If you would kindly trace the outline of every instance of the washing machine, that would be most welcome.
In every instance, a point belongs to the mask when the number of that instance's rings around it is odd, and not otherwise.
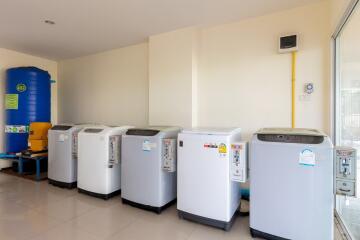
[[[176,141],[180,128],[176,127],[151,127],[147,128],[139,128],[129,129],[122,139],[122,164],[121,173],[122,191],[121,195],[123,203],[159,213],[164,209],[174,203],[176,196]]]
[[[252,236],[269,239],[316,240],[323,239],[333,239],[334,210],[333,165],[333,146],[330,138],[318,130],[310,129],[285,129],[267,128],[259,131],[253,135],[250,146],[250,228]]]
[[[184,130],[178,135],[178,152],[177,205],[179,217],[204,224],[228,230],[230,229],[235,219],[235,214],[240,204],[241,195],[240,184],[246,176],[246,143],[241,141],[241,131],[239,128],[225,129],[198,129]]]
[[[78,180],[77,185],[79,193],[84,193],[98,198],[108,199],[120,193],[121,189],[121,166],[120,162],[121,140],[121,136],[131,127],[127,126],[120,127],[94,126],[82,129],[78,135]]]
[[[53,126],[48,132],[48,180],[50,184],[61,187],[68,188],[72,188],[76,187],[77,177],[77,145],[78,133],[85,125],[64,124]]]

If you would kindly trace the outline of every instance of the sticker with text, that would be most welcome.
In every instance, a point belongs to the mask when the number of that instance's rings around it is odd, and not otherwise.
[[[312,150],[308,149],[305,149],[301,151],[299,155],[299,163],[300,165],[309,166],[315,166],[316,162],[316,158],[315,154]]]
[[[156,148],[156,143],[149,142],[151,141],[149,140],[144,140],[142,146],[142,150],[145,151],[150,151],[154,148]]]

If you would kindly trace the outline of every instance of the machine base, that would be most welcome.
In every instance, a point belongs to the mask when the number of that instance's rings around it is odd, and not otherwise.
[[[231,228],[234,222],[236,217],[236,213],[235,213],[229,222],[226,222],[218,220],[208,218],[192,214],[179,210],[178,209],[178,214],[180,218],[195,222],[211,226],[222,229],[226,231],[229,231]]]
[[[80,188],[78,188],[78,192],[81,193],[94,197],[99,198],[106,200],[110,199],[111,198],[120,194],[121,194],[121,189],[118,190],[114,192],[107,194],[103,194],[91,192]]]
[[[276,236],[266,233],[256,230],[252,228],[250,228],[250,232],[252,237],[255,238],[261,238],[269,240],[291,240],[289,239]]]
[[[70,183],[64,182],[53,180],[49,178],[48,179],[48,183],[55,186],[62,188],[66,188],[71,189],[76,188],[77,184],[77,182],[72,182]]]
[[[155,207],[148,205],[146,205],[138,203],[122,198],[122,202],[131,206],[139,208],[150,211],[154,212],[158,214],[159,214],[164,210],[176,202],[176,199],[173,200],[163,206],[159,207]]]

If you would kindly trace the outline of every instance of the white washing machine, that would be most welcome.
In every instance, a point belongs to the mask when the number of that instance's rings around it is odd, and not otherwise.
[[[322,239],[333,239],[334,208],[333,167],[333,146],[329,137],[319,131],[311,129],[262,129],[253,136],[250,147],[250,228],[253,237],[259,237],[267,239],[317,240]]]
[[[68,188],[72,188],[76,187],[77,177],[77,142],[79,132],[85,125],[64,124],[62,125],[56,125],[49,129],[48,134],[48,179],[49,183],[56,186]]]
[[[121,137],[130,127],[127,126],[121,127],[94,126],[85,128],[79,132],[78,137],[78,182],[77,184],[79,192],[100,198],[107,199],[120,193],[121,189],[121,180],[120,176],[121,172],[120,156],[121,146]]]
[[[220,228],[226,230],[230,229],[235,219],[235,213],[239,206],[241,197],[239,181],[243,181],[246,176],[246,143],[241,142],[241,133],[240,129],[235,128],[233,129],[202,129],[184,130],[178,136],[178,166],[177,205],[179,217]],[[239,161],[243,164],[237,165]]]
[[[122,164],[121,173],[122,191],[121,195],[123,203],[159,213],[164,209],[174,203],[176,196],[176,141],[180,128],[176,127],[152,127],[148,128],[136,128],[128,130],[122,139]]]

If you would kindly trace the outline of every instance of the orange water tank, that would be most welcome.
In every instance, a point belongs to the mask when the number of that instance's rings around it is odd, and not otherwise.
[[[32,122],[31,124],[30,122],[29,132],[28,145],[31,151],[42,151],[47,149],[48,143],[48,130],[52,127],[51,123],[47,122]]]

